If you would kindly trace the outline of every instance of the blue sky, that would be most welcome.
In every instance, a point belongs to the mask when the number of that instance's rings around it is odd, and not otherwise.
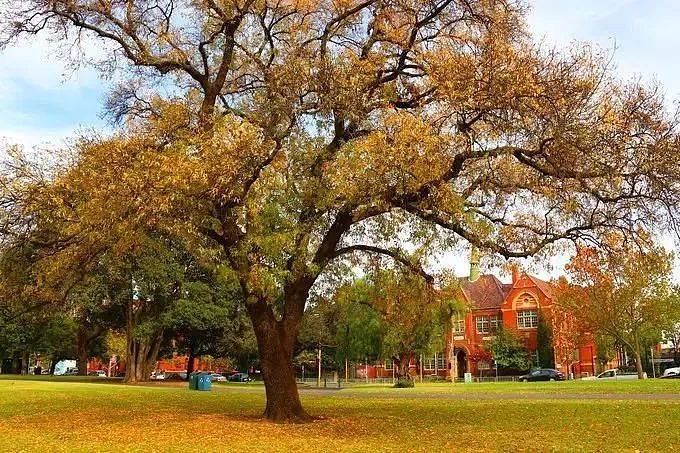
[[[680,60],[677,49],[680,38],[680,0],[534,0],[528,17],[529,29],[548,46],[564,47],[583,41],[594,43],[605,49],[615,49],[614,62],[621,77],[628,78],[639,76],[648,81],[656,80],[662,84],[668,97],[668,106],[675,99],[680,99]],[[10,48],[0,54],[0,142],[19,143],[29,148],[48,144],[58,145],[80,128],[104,128],[107,124],[100,118],[107,85],[92,68],[71,69],[55,56],[55,48],[42,39],[34,39],[29,43]],[[443,257],[442,264],[461,274],[467,272],[466,260],[459,256]],[[560,257],[555,259],[553,271],[536,269],[539,275],[545,276],[558,274],[566,258]]]
[[[680,61],[677,57],[676,45],[680,40],[680,1],[673,0],[535,0],[528,18],[530,28],[537,38],[545,40],[546,45],[566,46],[575,41],[589,41],[607,49],[617,47],[614,60],[622,77],[642,76],[646,80],[657,80],[662,83],[670,99],[680,98]],[[35,39],[0,53],[0,140],[32,146],[47,143],[58,144],[80,127],[102,127],[106,124],[99,118],[107,85],[91,67],[73,71],[54,55],[55,49],[42,39]]]

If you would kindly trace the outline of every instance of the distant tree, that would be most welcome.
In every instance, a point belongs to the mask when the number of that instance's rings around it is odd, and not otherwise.
[[[350,362],[365,362],[380,359],[383,339],[383,329],[380,314],[371,306],[365,281],[356,281],[355,298],[339,297],[335,300],[339,307],[341,315],[338,323],[335,337],[337,346],[336,355],[338,360],[345,362],[345,370]]]
[[[617,341],[612,337],[603,333],[594,334],[594,341],[597,352],[597,360],[600,368],[601,368],[616,358],[617,352],[620,348],[617,344]]]
[[[672,352],[674,361],[676,365],[680,364],[680,322],[679,322],[664,331],[664,339],[668,342],[671,347]],[[677,298],[678,295],[678,290],[676,287],[675,292]]]
[[[553,337],[553,331],[549,321],[542,316],[540,316],[538,321],[537,332],[537,348],[536,352],[537,356],[538,366],[545,368],[555,368],[555,353]]]
[[[177,299],[173,300],[160,316],[160,323],[170,336],[177,341],[188,357],[187,376],[194,371],[194,360],[197,356],[208,355],[220,355],[221,351],[216,345],[228,329],[239,328],[234,321],[236,311],[241,304],[239,290],[221,273],[200,267],[187,256],[185,262],[186,266]]]
[[[672,256],[648,239],[640,243],[629,243],[621,235],[613,235],[608,238],[605,248],[579,246],[567,269],[572,283],[558,295],[558,304],[564,306],[592,332],[610,337],[633,353],[639,378],[643,378],[642,352],[647,347],[660,341],[662,331],[676,324],[680,318],[678,308],[678,299],[673,293],[671,284]]]
[[[256,338],[253,332],[251,322],[242,306],[238,308],[229,321],[228,328],[224,329],[220,337],[215,340],[214,348],[216,356],[227,358],[242,372],[247,372],[251,367],[255,368],[259,368],[259,358]]]
[[[346,327],[354,324],[354,335],[344,338],[348,345],[348,354],[352,347],[369,345],[372,341],[372,336],[379,332],[381,337],[380,356],[385,360],[392,361],[395,365],[395,373],[398,381],[410,381],[409,364],[417,354],[429,354],[441,348],[444,331],[449,324],[451,309],[443,291],[439,292],[420,276],[405,269],[389,269],[387,270],[375,270],[365,278],[339,288],[337,295],[337,299],[341,305],[352,310],[347,312],[351,316],[358,316],[348,323]],[[375,320],[379,322],[368,323],[364,326],[365,330],[361,333],[356,322]],[[374,314],[356,308],[361,304],[371,308]],[[372,326],[379,326],[379,331]]]
[[[533,361],[522,340],[514,334],[510,330],[500,327],[496,332],[492,339],[486,343],[485,347],[490,353],[497,365],[503,369],[518,370],[523,371],[529,369]]]

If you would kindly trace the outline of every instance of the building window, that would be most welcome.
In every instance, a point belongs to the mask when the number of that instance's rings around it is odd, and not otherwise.
[[[445,369],[445,362],[444,358],[445,354],[443,353],[438,353],[433,356],[429,357],[425,365],[425,369],[432,370],[441,370]]]
[[[517,312],[517,326],[521,329],[534,328],[538,326],[538,315],[536,310],[523,310]]]
[[[456,319],[454,318],[452,322],[452,329],[454,334],[463,334],[464,332],[465,324],[465,320],[463,319]]]
[[[489,317],[484,316],[480,316],[475,318],[476,322],[476,332],[479,333],[489,333]]]
[[[497,315],[493,315],[491,316],[490,317],[490,328],[492,332],[496,332],[498,329],[500,325],[500,317]]]
[[[386,360],[384,364],[385,371],[386,370],[392,370],[393,368],[393,364],[392,360]]]

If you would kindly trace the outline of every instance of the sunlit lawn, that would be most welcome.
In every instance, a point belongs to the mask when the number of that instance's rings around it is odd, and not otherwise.
[[[442,394],[455,393],[507,393],[530,394],[537,393],[576,394],[625,393],[644,394],[667,393],[680,393],[680,379],[646,379],[644,380],[599,380],[595,381],[583,380],[577,380],[558,382],[532,382],[528,383],[514,382],[458,383],[453,384],[449,382],[415,384],[415,389],[406,389],[414,393]],[[390,384],[370,384],[358,385],[352,388],[352,392],[361,393],[393,393],[394,391]]]
[[[193,392],[169,385],[127,386],[117,383],[79,382],[75,379],[43,380],[11,380],[5,376],[0,381],[0,451],[282,451],[393,451],[566,450],[570,451],[673,450],[680,448],[680,400],[662,400],[628,401],[623,393],[676,393],[680,391],[680,381],[531,383],[475,384],[429,384],[410,389],[390,389],[383,386],[358,386],[350,389],[303,396],[304,403],[311,414],[325,417],[307,425],[277,425],[258,419],[265,401],[261,386],[220,384],[211,392]],[[618,393],[622,399],[533,399],[522,399],[526,393],[556,392]],[[450,392],[469,392],[472,398],[451,398]],[[520,389],[516,400],[507,399],[507,394]],[[492,395],[503,393],[506,398],[495,400]]]

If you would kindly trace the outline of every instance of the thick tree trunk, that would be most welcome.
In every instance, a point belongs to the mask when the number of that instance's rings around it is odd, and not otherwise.
[[[55,356],[55,358],[51,361],[50,366],[49,373],[50,375],[54,375],[55,369],[58,362],[62,360],[63,359],[59,356]]]
[[[263,302],[248,307],[252,319],[258,346],[266,392],[266,406],[263,416],[268,419],[277,423],[291,422],[300,423],[311,421],[312,417],[303,409],[299,396],[292,359],[293,346],[296,340],[299,327],[299,320],[277,321]]]
[[[410,374],[410,362],[412,358],[413,354],[408,352],[405,352],[398,355],[395,361],[397,365],[396,370],[396,377],[398,380],[407,379],[407,380],[413,378]]]
[[[641,355],[638,347],[637,349],[636,347],[635,354],[636,370],[638,375],[638,379],[644,379],[644,371],[642,365]]]
[[[148,341],[133,340],[128,342],[127,360],[126,367],[126,372],[124,382],[129,383],[145,382],[150,380],[150,376],[155,366],[160,345],[160,338],[155,338]]]
[[[87,374],[87,365],[89,353],[89,347],[87,331],[82,327],[77,329],[76,348],[76,365],[78,369],[78,374],[83,376]]]
[[[12,367],[11,374],[21,374],[21,368],[22,368],[20,355],[18,352],[14,352],[12,356]]]
[[[136,318],[132,302],[128,308],[126,318],[126,336],[127,340],[126,365],[124,382],[129,383],[133,383],[149,381],[151,373],[154,369],[156,362],[162,339],[162,333],[158,332],[148,339],[141,340],[134,337],[134,330]]]
[[[87,365],[91,346],[95,340],[99,338],[106,330],[100,326],[94,326],[89,329],[84,325],[80,325],[77,330],[76,337],[76,363],[79,375],[87,375]]]

